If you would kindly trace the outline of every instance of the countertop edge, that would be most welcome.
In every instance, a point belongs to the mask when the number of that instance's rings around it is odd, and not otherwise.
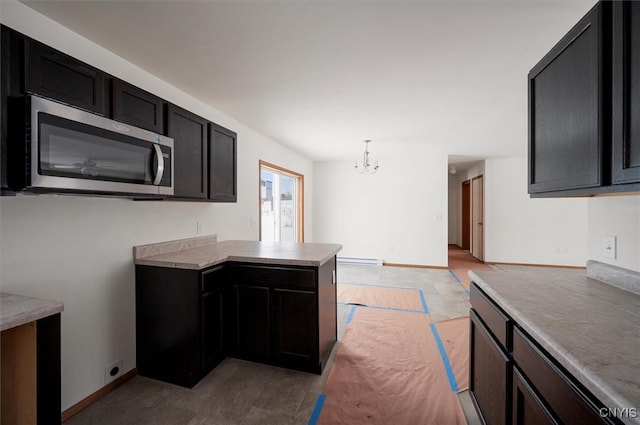
[[[147,257],[138,257],[134,258],[134,264],[139,265],[159,267],[184,269],[187,270],[202,270],[227,262],[237,262],[263,264],[269,264],[289,266],[294,266],[321,267],[337,255],[338,252],[342,249],[342,245],[338,244],[328,244],[326,245],[334,245],[329,254],[319,260],[292,259],[282,258],[260,257],[238,255],[230,254],[224,257],[219,257],[214,260],[198,263],[175,262],[171,261],[152,259],[153,256]],[[187,249],[197,249],[198,247],[184,248]]]
[[[61,301],[47,300],[41,300],[49,303],[40,307],[6,317],[2,317],[2,323],[0,326],[0,331],[4,331],[35,321],[60,313],[64,311],[64,305]]]
[[[512,318],[541,346],[588,390],[606,406],[617,407],[623,408],[633,406],[633,403],[610,387],[606,382],[590,374],[591,370],[581,366],[573,357],[558,347],[559,344],[549,337],[543,330],[531,325],[527,318],[522,316],[518,310],[496,292],[492,288],[489,283],[485,282],[480,276],[473,271],[469,271],[468,276],[502,308]],[[636,421],[633,423],[640,423],[640,421]]]

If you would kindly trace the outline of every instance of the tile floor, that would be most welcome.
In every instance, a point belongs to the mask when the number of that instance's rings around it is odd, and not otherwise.
[[[192,389],[188,389],[137,376],[67,421],[64,425],[248,425],[252,424],[269,425],[288,425],[307,424],[319,395],[322,391],[333,362],[332,357],[321,376],[227,358]],[[423,289],[433,322],[468,315],[469,303],[463,287],[445,270],[422,269],[338,264],[338,281],[344,283],[362,283]],[[479,423],[467,393],[461,393],[460,398],[470,425]],[[338,305],[338,341],[343,337],[349,306]]]

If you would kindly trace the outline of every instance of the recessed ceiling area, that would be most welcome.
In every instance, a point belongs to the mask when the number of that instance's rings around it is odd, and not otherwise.
[[[449,154],[482,158],[527,155],[527,72],[596,2],[592,0],[556,1],[266,1],[24,1],[27,5],[217,109],[314,161],[352,159],[361,153],[363,139],[371,139],[378,157],[390,154],[403,145],[429,144],[443,149]]]

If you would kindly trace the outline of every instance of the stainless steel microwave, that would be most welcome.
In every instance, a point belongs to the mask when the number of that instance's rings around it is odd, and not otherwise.
[[[19,172],[24,180],[20,184],[23,190],[38,192],[73,192],[114,195],[120,194],[135,195],[174,195],[173,162],[173,139],[62,104],[35,96],[26,96],[23,105],[27,116],[22,134],[26,136],[26,145],[23,154],[24,165]]]

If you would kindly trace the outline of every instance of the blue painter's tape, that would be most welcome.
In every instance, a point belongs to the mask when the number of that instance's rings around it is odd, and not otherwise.
[[[451,270],[449,270],[449,272],[458,283],[461,283],[461,281],[455,273]]]
[[[391,307],[382,306],[364,305],[358,304],[354,305],[349,303],[337,302],[338,305],[349,305],[353,307],[360,307],[385,310],[390,310],[403,312],[416,313],[424,314],[426,312],[423,310],[416,310],[406,309]]]
[[[316,402],[314,409],[310,418],[308,422],[308,425],[316,425],[318,421],[320,415],[325,401],[326,399],[326,395],[324,394],[320,394]]]
[[[338,282],[338,284],[343,284],[359,286],[379,287],[388,288],[400,289],[411,290],[417,290],[417,288],[413,287],[398,286],[390,285],[376,284],[356,283],[348,282],[340,281],[342,282]]]
[[[429,310],[427,304],[425,295],[422,289],[419,290],[419,291],[424,313],[429,314]]]
[[[442,360],[445,368],[450,385],[452,391],[458,392],[458,385],[450,363],[448,357],[446,350],[443,344],[438,331],[434,323],[431,323],[430,326],[432,332],[435,338],[440,354]]]
[[[350,324],[352,321],[356,310],[356,306],[354,304],[351,309],[348,315],[346,320],[346,324]]]

